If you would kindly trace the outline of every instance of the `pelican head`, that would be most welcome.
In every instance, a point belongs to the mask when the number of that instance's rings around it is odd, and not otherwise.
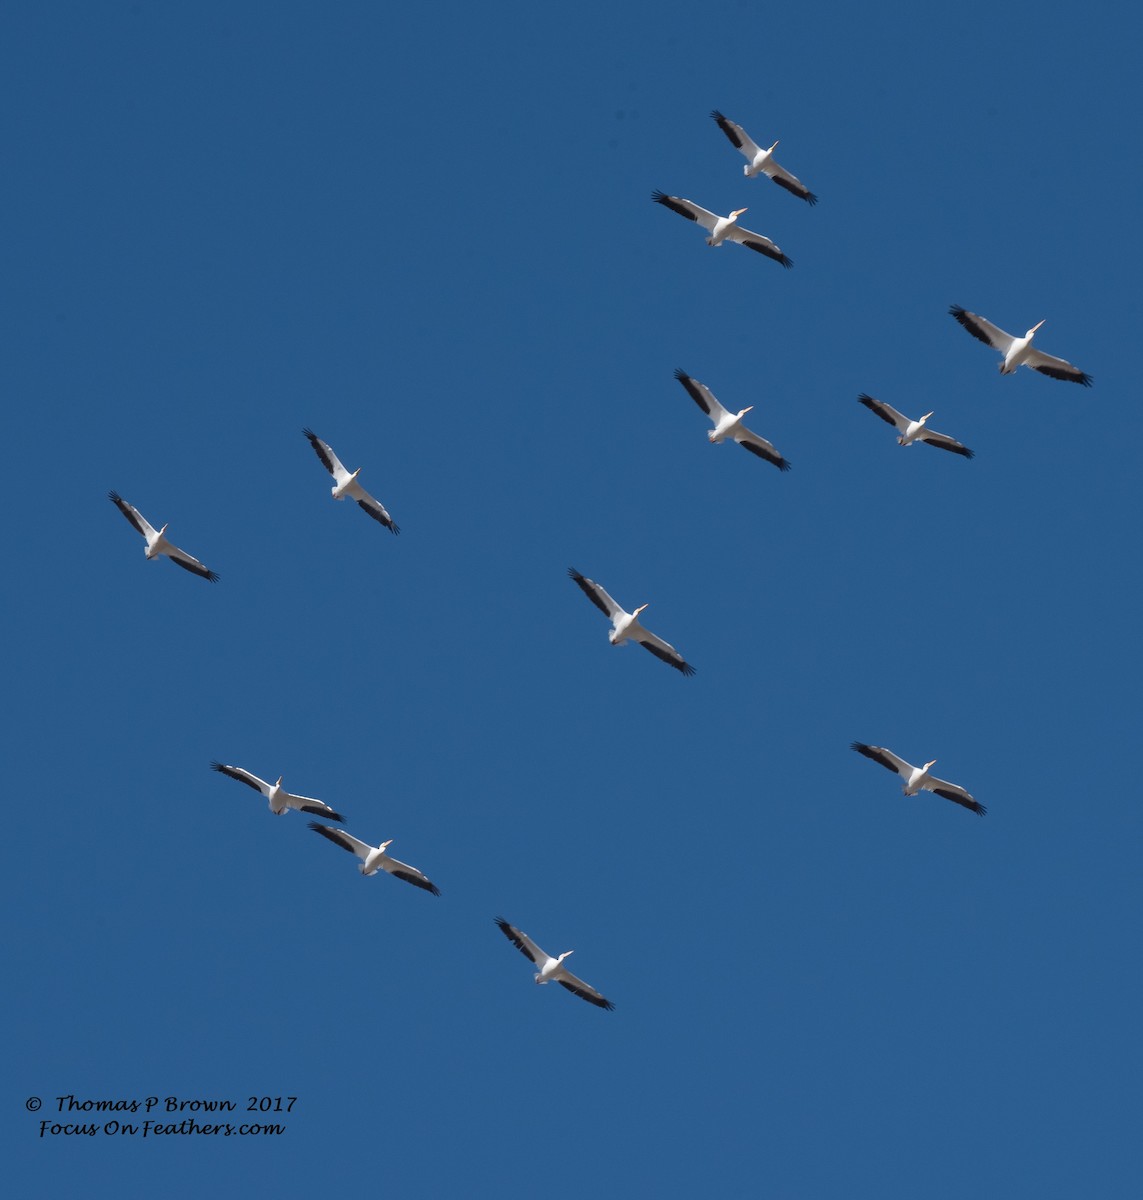
[[[741,419],[747,413],[752,410],[754,406],[752,405],[739,411],[737,415],[738,419]]]
[[[382,852],[387,850],[388,846],[392,844],[393,839],[389,839],[381,843],[378,848]]]
[[[728,220],[732,221],[736,221],[741,214],[747,211],[746,207],[730,212]]]
[[[1043,319],[1029,330],[1025,336],[1028,338],[1032,338],[1039,329],[1047,320]]]
[[[777,139],[772,145],[767,152],[768,154],[773,152],[773,151],[779,143]]]
[[[919,423],[924,424],[930,418],[934,415],[935,410],[927,413],[922,416]]]
[[[932,760],[925,763],[923,767],[923,771],[927,772],[936,764],[937,760]]]
[[[570,950],[565,952],[564,952],[558,956],[557,962],[561,963],[575,951]]]
[[[634,610],[632,615],[637,618],[650,604],[643,604]]]

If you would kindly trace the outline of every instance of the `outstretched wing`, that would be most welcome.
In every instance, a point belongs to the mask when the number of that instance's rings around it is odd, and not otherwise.
[[[982,816],[986,814],[986,808],[978,802],[962,787],[931,777],[929,783],[924,786],[936,795],[954,802]]]
[[[610,1011],[614,1009],[614,1005],[595,989],[569,972],[561,968],[556,980],[560,985],[579,997],[596,1006]]]
[[[909,419],[889,405],[863,392],[858,398],[859,402],[887,423],[894,426],[900,434],[904,434],[909,424]]]
[[[1032,347],[1023,363],[1033,370],[1055,379],[1074,382],[1086,387],[1092,386],[1092,377],[1065,360],[1044,353]]]
[[[108,492],[108,497],[137,531],[150,541],[158,533],[134,506],[124,500],[115,490]]]
[[[358,504],[368,515],[388,529],[394,534],[399,534],[400,530],[384,506],[362,487],[356,483],[348,490]]]
[[[970,459],[974,457],[974,452],[958,441],[947,435],[926,430],[917,435],[918,439],[936,447],[952,452]]]
[[[501,917],[497,917],[495,922],[505,936],[528,958],[539,967],[550,957],[536,945],[528,936]]]
[[[309,441],[319,459],[325,468],[340,486],[350,475],[327,442],[319,437],[311,430],[307,428],[303,430],[304,435]]]
[[[715,214],[690,201],[683,198],[668,195],[660,191],[655,191],[652,195],[653,201],[666,207],[682,216],[699,224],[711,232],[720,218]]]
[[[637,630],[632,632],[630,636],[654,655],[686,676],[691,676],[695,674],[695,668],[685,661],[682,655],[671,645],[647,630],[641,627]]]
[[[975,338],[1005,355],[1016,338],[1000,329],[984,318],[968,311],[954,304],[949,310],[950,315]]]
[[[239,767],[224,764],[213,760],[210,764],[211,769],[249,786],[267,797],[271,789],[271,785],[244,769]]]
[[[851,743],[851,748],[864,756],[907,779],[913,770],[913,766],[885,748],[872,746],[855,741]]]
[[[440,895],[439,889],[420,871],[416,868],[385,855],[381,862],[383,869],[395,877],[431,893],[436,896]]]
[[[625,612],[610,596],[602,586],[585,577],[573,568],[568,568],[568,574],[598,609],[611,619]]]
[[[731,143],[752,163],[756,156],[761,152],[761,148],[751,139],[742,126],[728,119],[719,110],[713,110],[710,114]]]
[[[730,415],[707,386],[694,379],[681,369],[676,369],[674,376],[684,387],[688,393],[700,408],[709,416],[716,426],[725,417]]]
[[[168,542],[166,548],[161,550],[173,563],[211,582],[217,582],[220,577],[217,573],[207,567],[201,562],[178,547]]]
[[[309,828],[343,849],[355,855],[363,861],[365,861],[374,848],[366,844],[342,830],[336,829],[311,820]]]
[[[812,206],[816,204],[818,199],[817,195],[812,192],[794,175],[782,167],[772,159],[762,167],[763,172],[776,184],[805,201]]]
[[[793,267],[793,260],[783,253],[779,247],[772,241],[764,236],[745,229],[733,224],[726,233],[725,238],[764,255],[778,262],[787,269]]]
[[[752,431],[740,425],[738,430],[733,436],[735,441],[746,450],[772,464],[784,472],[790,470],[790,463],[776,449],[772,444]]]

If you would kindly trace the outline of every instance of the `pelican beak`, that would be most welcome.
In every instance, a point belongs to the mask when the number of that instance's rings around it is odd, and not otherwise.
[[[934,415],[934,411],[930,411],[924,415],[921,419],[922,421],[926,421]]]
[[[279,776],[274,786],[276,787],[280,787],[282,783],[284,776]]]
[[[637,616],[647,608],[650,604],[645,604],[640,606],[634,611],[633,616]]]
[[[1030,332],[1029,337],[1033,334],[1046,322],[1046,318],[1035,325]]]
[[[780,143],[777,139],[770,148],[770,152],[772,152],[775,147]]]
[[[754,406],[748,406],[742,410],[739,414],[740,417],[752,410]]]

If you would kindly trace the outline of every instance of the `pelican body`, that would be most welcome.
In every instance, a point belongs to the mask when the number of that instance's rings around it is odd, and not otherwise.
[[[710,114],[730,141],[748,160],[743,169],[744,175],[749,178],[764,174],[775,183],[811,205],[816,204],[818,197],[813,193],[796,177],[781,167],[773,157],[773,153],[778,144],[777,140],[768,148],[761,147],[748,135],[741,125],[728,119],[717,109]]]
[[[964,788],[940,779],[929,773],[938,760],[930,760],[920,767],[914,766],[887,749],[854,741],[850,746],[853,750],[897,774],[901,780],[903,796],[912,797],[924,790],[952,801],[983,817],[986,812],[985,806],[976,801]]]
[[[538,967],[534,980],[537,985],[544,985],[555,981],[574,994],[596,1006],[608,1010],[614,1010],[614,1005],[595,989],[574,975],[563,966],[564,961],[573,951],[564,952],[554,958],[544,951],[524,933],[501,917],[494,920],[504,935],[528,958]]]
[[[745,449],[776,466],[782,471],[789,471],[790,464],[769,441],[759,436],[742,424],[742,418],[754,408],[749,406],[735,413],[725,408],[706,385],[689,376],[684,370],[676,369],[675,376],[695,402],[710,418],[715,427],[706,433],[710,444],[716,444],[730,438]]]
[[[863,392],[858,398],[859,402],[887,423],[893,425],[898,431],[897,442],[904,447],[920,441],[968,458],[974,457],[974,452],[955,439],[927,428],[927,421],[935,414],[932,410],[916,420],[908,418],[889,405]]]
[[[1065,360],[1047,354],[1035,348],[1032,344],[1035,334],[1046,321],[1042,320],[1028,330],[1023,337],[1014,337],[982,317],[955,305],[950,307],[949,313],[970,335],[1000,352],[1003,360],[997,366],[1002,375],[1014,374],[1021,364],[1049,377],[1091,387],[1092,377]]]
[[[720,216],[686,199],[655,191],[652,195],[653,201],[700,225],[709,232],[705,242],[714,248],[726,241],[734,242],[779,262],[785,268],[792,268],[793,262],[771,239],[741,227],[737,223],[738,217],[748,209],[742,208],[732,211],[727,217]]]
[[[610,618],[612,627],[608,635],[611,645],[618,645],[630,639],[637,642],[657,657],[687,676],[693,675],[695,670],[674,647],[644,628],[637,618],[649,606],[645,603],[629,613],[616,603],[600,585],[585,577],[573,568],[568,568],[568,575],[600,611]]]
[[[186,570],[212,582],[218,581],[218,574],[165,538],[166,523],[157,531],[137,509],[114,491],[109,491],[108,497],[130,523],[145,539],[145,556],[148,561],[153,561],[160,556],[165,556],[172,562]]]
[[[267,798],[270,811],[275,815],[283,815],[291,809],[322,816],[330,820],[342,822],[344,818],[321,800],[291,794],[282,787],[283,776],[279,776],[276,782],[270,783],[239,767],[212,760],[210,765],[212,770],[223,774],[259,792]]]
[[[365,876],[371,876],[382,870],[395,877],[439,897],[440,891],[420,870],[390,856],[386,852],[393,839],[388,840],[375,847],[363,842],[343,831],[310,821],[309,828],[362,860],[358,869]]]

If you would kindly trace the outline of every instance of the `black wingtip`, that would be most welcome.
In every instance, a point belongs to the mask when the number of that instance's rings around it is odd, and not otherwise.
[[[673,377],[677,380],[684,383],[692,378],[682,368],[676,368]]]
[[[667,202],[669,198],[667,195],[660,190],[655,190],[652,194],[652,201],[658,203],[663,204]]]

